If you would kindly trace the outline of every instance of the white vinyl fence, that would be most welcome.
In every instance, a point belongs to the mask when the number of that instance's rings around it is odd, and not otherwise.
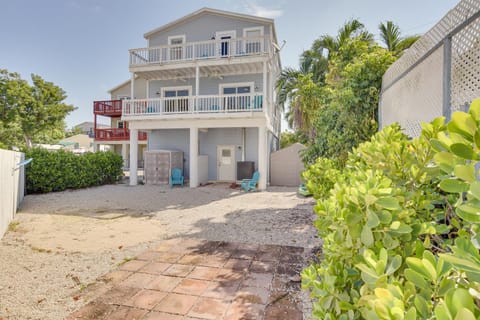
[[[13,219],[18,207],[23,199],[24,195],[25,171],[24,167],[19,167],[18,164],[24,160],[24,153],[0,149],[0,238],[2,238],[10,223]]]
[[[471,101],[480,96],[480,0],[462,0],[444,17],[405,52],[386,72],[383,77],[379,111],[380,129],[397,121],[409,136],[418,136],[421,132],[420,122],[424,121],[428,122],[439,116],[444,116],[448,121],[454,111],[466,111]]]

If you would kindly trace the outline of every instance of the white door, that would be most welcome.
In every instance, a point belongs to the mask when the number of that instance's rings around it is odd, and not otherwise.
[[[235,169],[236,165],[235,160],[235,146],[217,146],[217,179],[220,181],[235,181]]]

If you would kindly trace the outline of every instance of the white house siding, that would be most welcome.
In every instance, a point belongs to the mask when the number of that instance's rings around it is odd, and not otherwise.
[[[244,20],[231,17],[227,17],[206,13],[191,20],[183,22],[168,29],[155,34],[151,35],[149,39],[149,43],[151,47],[155,46],[168,45],[168,36],[186,35],[186,42],[193,42],[210,40],[215,37],[215,32],[220,31],[228,31],[235,30],[237,38],[243,37],[243,29],[260,26],[264,26],[264,35],[269,34],[271,26],[257,22]]]
[[[254,84],[254,92],[263,92],[263,81],[262,74],[246,74],[242,75],[223,76],[223,80],[216,77],[201,77],[199,83],[199,95],[216,95],[220,94],[219,89],[220,84],[240,83],[253,82]],[[195,78],[189,78],[185,81],[175,80],[151,80],[149,83],[149,98],[157,98],[161,96],[156,93],[161,94],[161,88],[166,87],[187,86],[191,86],[191,95],[196,95],[195,90]]]

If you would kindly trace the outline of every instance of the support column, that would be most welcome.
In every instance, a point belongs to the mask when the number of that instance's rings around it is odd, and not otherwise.
[[[200,76],[199,73],[199,67],[200,66],[196,65],[195,72],[195,96],[198,96],[199,94],[199,80]]]
[[[190,188],[194,188],[199,186],[198,177],[198,128],[194,127],[190,127],[190,144],[189,148],[190,160],[190,167],[189,165],[190,177],[189,181],[190,185]]]
[[[130,159],[129,164],[130,178],[130,185],[133,186],[137,185],[137,179],[138,179],[137,175],[138,167],[137,168],[138,162],[138,129],[130,129]]]
[[[135,99],[135,94],[134,96],[135,88],[135,74],[133,71],[131,74],[131,93],[130,97],[132,100]]]
[[[263,63],[263,86],[262,90],[263,98],[263,110],[266,110],[265,106],[267,102],[268,104],[267,97],[267,64],[265,60]]]
[[[122,143],[122,148],[121,153],[122,151],[123,167],[126,168],[127,168],[128,163],[127,160],[128,160],[127,157],[127,145],[126,143]]]
[[[258,170],[260,174],[258,185],[259,190],[265,190],[267,185],[267,158],[268,154],[267,151],[266,126],[259,126],[258,129]]]
[[[95,142],[93,144],[93,152],[97,152],[99,149],[99,144]]]

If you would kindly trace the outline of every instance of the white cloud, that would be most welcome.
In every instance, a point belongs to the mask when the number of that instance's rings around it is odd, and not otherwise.
[[[252,15],[268,18],[275,18],[279,17],[283,15],[283,10],[277,9],[271,9],[261,6],[255,2],[253,1],[246,1],[245,4],[245,8],[248,13]]]

